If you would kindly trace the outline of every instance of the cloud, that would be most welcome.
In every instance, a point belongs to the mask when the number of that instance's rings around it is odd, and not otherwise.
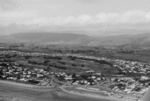
[[[150,23],[150,12],[138,11],[129,11],[122,13],[107,13],[103,12],[98,14],[94,16],[95,15],[90,15],[86,14],[77,16],[65,16],[67,17],[61,16],[54,17],[48,16],[44,16],[40,15],[35,11],[30,10],[32,11],[21,10],[23,11],[0,12],[0,25],[8,25],[14,23],[24,25],[30,25],[47,26],[53,26],[53,25],[57,26],[57,25],[65,27],[67,25],[76,26],[80,26],[84,25],[84,26],[92,24],[129,24],[146,23]]]
[[[96,3],[102,1],[100,0],[76,0],[77,2],[88,3]]]
[[[108,23],[113,24],[114,22],[114,24],[118,23],[116,24],[127,24],[125,23],[129,24],[144,23],[149,23],[150,15],[149,17],[150,13],[149,12],[137,11],[128,11],[124,13],[101,13],[96,16],[97,20],[97,22],[101,23],[105,23],[110,24]]]
[[[0,0],[0,11],[7,11],[12,10],[10,11],[14,10],[22,8],[21,7],[18,3],[13,0]]]
[[[11,24],[15,23],[19,25],[21,24],[25,24],[26,21],[28,21],[36,16],[36,14],[31,11],[32,12],[28,11],[20,11],[22,12],[18,11],[13,11],[9,12],[0,12],[0,25],[7,26],[11,25]]]
[[[150,12],[148,12],[137,10],[132,10],[120,13],[116,12],[108,12],[110,13],[104,12],[100,12],[96,11],[96,14],[92,14],[91,12],[93,9],[91,11],[87,11],[90,9],[85,9],[85,12],[82,13],[75,9],[76,10],[72,10],[71,8],[73,4],[74,4],[75,7],[81,8],[79,7],[83,5],[75,4],[73,3],[77,2],[88,2],[89,4],[93,2],[96,2],[94,3],[101,1],[101,0],[53,0],[0,0],[0,25],[10,26],[12,23],[16,23],[18,25],[25,25],[30,26],[28,25],[48,26],[64,26],[62,27],[69,26],[84,26],[92,24],[128,24],[145,23],[149,23],[150,21]],[[85,5],[82,7],[85,8],[89,8],[89,6]],[[69,12],[71,13],[67,13],[67,11]],[[93,3],[93,5],[92,8],[94,5]]]
[[[45,17],[36,19],[36,17],[33,21],[29,21],[31,25],[32,23],[37,24],[35,23],[40,24],[40,22],[43,26],[44,24],[46,25],[65,25],[69,24],[70,26],[70,24],[79,25],[96,24],[128,24],[145,23],[149,23],[150,21],[150,12],[136,11],[128,11],[124,13],[100,13],[95,16],[87,15],[86,14],[84,15],[75,16],[61,17],[62,16],[56,17]]]
[[[125,22],[130,23],[134,23],[147,22],[148,21],[147,18],[147,13],[142,11],[130,11],[126,12],[126,13],[121,15],[121,18],[122,22],[127,23]]]
[[[150,21],[150,12],[146,14],[146,17],[147,21]]]

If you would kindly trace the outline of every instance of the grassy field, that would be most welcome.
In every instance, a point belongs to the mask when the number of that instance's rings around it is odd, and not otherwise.
[[[90,99],[88,98],[75,96],[69,95],[60,91],[58,92],[54,91],[57,89],[53,88],[48,90],[47,89],[45,90],[41,90],[33,88],[31,88],[20,86],[16,86],[4,83],[0,83],[0,101],[88,101],[86,100],[91,101],[103,101],[105,100]],[[106,99],[105,101],[107,101]]]
[[[69,57],[65,56],[62,56],[58,58],[48,57],[49,56],[45,57],[41,56],[34,57],[30,56],[26,57],[17,56],[11,57],[13,56],[9,56],[9,57],[2,58],[8,61],[16,62],[17,63],[21,65],[21,67],[28,67],[29,69],[34,68],[40,68],[55,72],[59,72],[74,73],[78,73],[87,71],[92,69],[92,70],[106,74],[117,74],[119,72],[116,68],[112,68],[112,66],[106,63],[101,63],[93,60],[79,59],[77,58],[73,59]]]

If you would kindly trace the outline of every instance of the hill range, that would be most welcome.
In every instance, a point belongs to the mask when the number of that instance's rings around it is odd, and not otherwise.
[[[0,38],[0,42],[15,43],[27,43],[44,44],[48,45],[51,44],[68,45],[73,45],[90,46],[98,46],[113,47],[119,47],[117,46],[124,48],[135,48],[146,49],[150,49],[150,34],[148,33],[141,34],[127,35],[122,35],[104,36],[100,36],[94,37],[81,34],[69,33],[60,33],[42,32],[35,32],[30,33],[19,33],[10,35],[2,36]]]

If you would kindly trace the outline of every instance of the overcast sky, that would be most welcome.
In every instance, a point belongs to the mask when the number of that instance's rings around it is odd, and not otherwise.
[[[138,24],[138,28],[148,29],[150,24],[150,8],[149,3],[150,5],[150,0],[0,0],[0,28],[1,32],[7,32],[6,30],[11,29],[11,30],[32,29],[41,28],[41,30],[46,30],[50,31],[54,29],[56,29],[55,30],[59,28],[67,30],[78,30],[82,31],[82,29],[87,31],[87,29],[91,33],[98,30],[107,30],[107,28],[111,29],[111,28],[116,30],[117,28],[119,29],[121,25],[122,27],[128,29],[133,29],[137,27]]]

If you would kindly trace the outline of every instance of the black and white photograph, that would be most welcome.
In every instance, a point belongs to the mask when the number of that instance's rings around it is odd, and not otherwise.
[[[150,101],[150,0],[0,0],[0,101]]]

